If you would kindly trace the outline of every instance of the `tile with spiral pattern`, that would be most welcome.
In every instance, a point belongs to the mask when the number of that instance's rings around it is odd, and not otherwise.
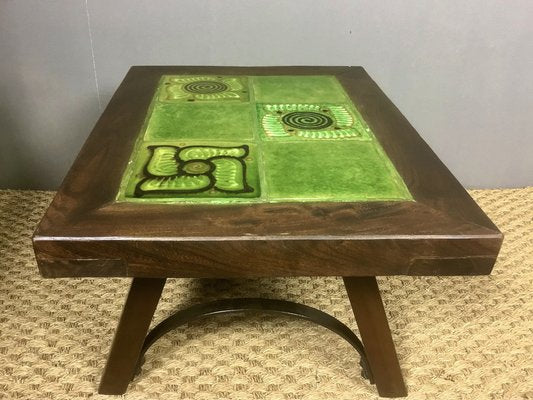
[[[214,101],[218,102],[223,101],[247,101],[249,97],[247,81],[246,77],[218,76],[166,76],[159,89],[159,100],[163,102],[210,102]]]

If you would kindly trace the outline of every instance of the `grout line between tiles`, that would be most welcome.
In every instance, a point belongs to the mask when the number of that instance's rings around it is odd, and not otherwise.
[[[257,144],[257,150],[258,158],[257,162],[260,188],[260,198],[269,203],[268,187],[266,177],[266,166],[264,160],[263,142],[262,141],[260,132],[261,124],[259,120],[258,103],[256,100],[255,85],[256,76],[247,76],[248,84],[249,100],[253,107],[253,119],[254,139]]]

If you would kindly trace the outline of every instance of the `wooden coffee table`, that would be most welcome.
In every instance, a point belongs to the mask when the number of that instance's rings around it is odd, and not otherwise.
[[[288,314],[316,322],[346,338],[360,354],[363,375],[376,385],[380,396],[406,396],[406,391],[375,276],[393,275],[474,275],[490,273],[502,243],[502,234],[361,67],[132,67],[94,128],[35,233],[34,247],[41,274],[46,277],[133,277],[132,283],[98,391],[105,394],[123,394],[141,363],[145,351],[159,337],[180,324],[209,315],[250,310]],[[286,301],[261,299],[230,299],[195,306],[174,314],[146,335],[167,277],[229,278],[278,277],[288,276],[342,276],[351,302],[363,344],[347,326],[317,309]]]

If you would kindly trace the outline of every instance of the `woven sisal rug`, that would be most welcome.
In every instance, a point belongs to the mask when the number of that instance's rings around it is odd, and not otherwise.
[[[395,277],[379,279],[400,361],[411,399],[533,399],[533,188],[511,190],[479,190],[470,192],[507,237],[492,276],[470,277]],[[96,394],[98,381],[129,284],[128,279],[67,279],[45,280],[38,275],[29,237],[54,193],[31,191],[0,191],[0,399],[43,399],[114,398]],[[259,315],[210,318],[179,329],[162,338],[149,352],[142,372],[130,386],[126,399],[377,399],[375,388],[361,378],[357,353],[343,340],[325,329],[307,322],[283,317]],[[298,301],[329,312],[352,327],[356,326],[341,280],[333,278],[293,278],[289,279],[222,281],[169,279],[155,317],[156,322],[180,307],[221,297],[260,296]]]

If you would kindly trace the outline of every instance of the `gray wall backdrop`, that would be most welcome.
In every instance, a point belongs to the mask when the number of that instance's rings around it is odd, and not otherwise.
[[[464,185],[468,187],[513,187],[533,184],[533,1],[452,0],[442,1],[319,0],[263,1],[239,0],[189,1],[152,0],[0,0],[0,188],[53,189],[57,187],[98,117],[130,65],[170,64],[215,65],[363,65]]]

